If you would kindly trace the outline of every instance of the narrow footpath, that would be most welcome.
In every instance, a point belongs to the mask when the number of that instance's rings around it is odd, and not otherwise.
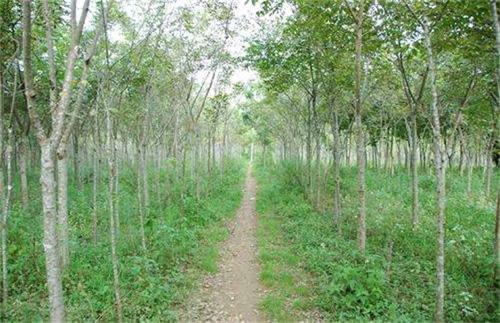
[[[205,277],[201,289],[191,302],[182,320],[193,322],[261,322],[265,320],[258,310],[258,306],[263,289],[259,281],[259,266],[257,256],[257,240],[256,236],[257,222],[257,217],[255,209],[256,189],[256,182],[250,165],[247,172],[242,203],[235,217],[229,226],[230,236],[223,244],[221,248],[221,256],[217,273]]]

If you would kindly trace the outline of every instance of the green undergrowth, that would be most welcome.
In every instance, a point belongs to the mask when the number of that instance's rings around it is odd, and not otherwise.
[[[287,236],[283,235],[284,219],[274,211],[276,201],[272,197],[275,186],[263,178],[268,175],[258,168],[256,172],[258,178],[257,211],[259,215],[259,221],[257,233],[259,249],[259,257],[261,265],[260,279],[267,291],[261,302],[261,307],[270,319],[284,322],[295,321],[299,318],[304,318],[306,312],[314,307],[312,295],[313,290],[309,287],[310,280],[307,273],[302,269],[303,265],[299,256],[293,249]]]
[[[367,192],[367,249],[365,257],[357,251],[357,184],[355,167],[341,169],[342,185],[342,236],[332,225],[332,211],[318,212],[311,206],[297,180],[299,171],[293,164],[284,163],[272,166],[259,165],[255,171],[259,186],[257,208],[260,218],[258,235],[262,270],[261,279],[268,290],[261,306],[271,319],[282,321],[296,320],[318,310],[323,319],[330,321],[346,320],[363,321],[369,320],[410,322],[432,320],[435,303],[435,271],[436,241],[434,176],[426,170],[419,175],[420,185],[421,219],[419,229],[413,230],[411,226],[411,180],[406,170],[400,169],[392,176],[381,170],[369,169],[366,174]],[[474,173],[473,183],[474,193],[472,200],[468,200],[466,194],[466,178],[449,170],[447,179],[446,266],[446,291],[445,308],[447,321],[498,321],[498,308],[494,299],[493,274],[494,196],[485,198],[482,193],[482,172]],[[325,210],[332,210],[333,184],[329,179],[327,193],[321,198]],[[493,181],[498,184],[498,173]],[[391,257],[389,245],[393,244]]]
[[[186,194],[180,195],[181,188],[171,164],[160,170],[160,185],[156,186],[150,170],[151,204],[145,225],[148,251],[141,250],[136,184],[136,175],[131,167],[124,169],[120,175],[119,194],[119,207],[120,225],[118,241],[118,252],[120,264],[120,278],[124,316],[126,320],[151,320],[174,321],[178,319],[178,312],[203,273],[217,271],[218,243],[225,239],[228,233],[223,221],[233,216],[240,203],[245,166],[243,161],[227,160],[223,174],[216,170],[209,176],[205,174],[202,180],[204,194],[198,202],[194,195],[195,187],[193,180],[184,184]],[[64,291],[68,320],[110,321],[115,319],[114,298],[109,238],[109,215],[107,211],[106,174],[103,174],[103,182],[99,192],[98,244],[93,244],[92,237],[91,182],[85,184],[83,190],[78,190],[72,181],[70,184],[69,204],[71,265],[64,273]],[[22,211],[19,204],[15,203],[9,222],[9,272],[10,294],[6,316],[8,321],[48,320],[48,310],[42,237],[42,219],[38,184],[30,185],[31,201],[28,211]],[[84,181],[92,177],[89,169],[87,174],[82,174]],[[37,183],[36,174],[30,174],[31,183]]]

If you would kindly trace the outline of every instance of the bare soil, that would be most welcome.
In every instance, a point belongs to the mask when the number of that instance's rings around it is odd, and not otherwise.
[[[229,224],[230,236],[222,245],[219,264],[217,273],[205,277],[200,291],[193,295],[188,308],[181,321],[198,322],[261,322],[266,321],[259,311],[258,306],[263,290],[259,280],[260,269],[258,264],[256,230],[257,226],[257,215],[255,210],[256,182],[253,176],[251,166],[247,172],[242,203],[233,221]]]

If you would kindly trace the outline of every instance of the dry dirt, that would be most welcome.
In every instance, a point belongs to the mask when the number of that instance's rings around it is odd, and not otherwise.
[[[234,219],[229,225],[230,237],[222,244],[218,272],[204,278],[201,290],[195,294],[181,320],[191,322],[262,322],[266,320],[259,311],[258,306],[263,290],[259,282],[259,266],[257,256],[257,241],[256,237],[257,217],[255,209],[256,187],[256,182],[250,166],[247,172],[242,203]]]

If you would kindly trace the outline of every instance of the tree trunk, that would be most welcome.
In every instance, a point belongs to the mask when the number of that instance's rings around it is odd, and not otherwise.
[[[494,27],[495,32],[495,36],[496,60],[496,90],[497,90],[495,103],[492,113],[492,128],[491,141],[489,147],[490,151],[487,157],[488,159],[488,165],[487,186],[486,193],[489,197],[490,190],[492,159],[491,153],[495,148],[495,142],[498,138],[497,131],[497,121],[500,108],[500,23],[498,15],[497,0],[491,0],[491,5]]]
[[[357,146],[358,185],[358,247],[361,252],[364,253],[366,248],[366,216],[365,193],[365,172],[366,164],[365,147],[362,120],[361,82],[361,77],[362,42],[364,6],[364,1],[361,0],[357,14],[356,29],[355,54],[355,118]]]
[[[471,150],[469,148],[469,152],[468,152],[466,157],[467,169],[467,196],[469,200],[470,202],[472,198],[472,185],[473,165],[473,154]]]
[[[148,162],[147,147],[145,143],[142,148],[142,180],[143,198],[145,215],[144,219],[145,221],[149,217],[150,199],[149,193],[148,166]]]
[[[110,227],[111,255],[115,300],[115,308],[117,321],[122,323],[122,309],[120,285],[119,270],[119,263],[116,246],[117,232],[116,219],[118,218],[116,206],[118,202],[118,198],[116,188],[116,151],[116,146],[113,135],[113,121],[112,123],[109,107],[106,110],[106,127],[107,149],[109,174],[108,183],[108,195]]]
[[[8,254],[7,243],[7,228],[9,216],[12,190],[12,130],[10,127],[7,132],[7,146],[5,149],[4,155],[2,159],[5,163],[7,174],[6,189],[2,192],[2,215],[0,225],[2,236],[2,304],[3,312],[6,313],[8,296],[9,290],[7,276],[7,258]],[[3,122],[3,111],[1,114],[0,122]],[[0,179],[3,184],[3,173]],[[2,147],[3,145],[3,132],[2,134]],[[0,165],[1,168],[5,165]],[[0,84],[2,84],[0,77]],[[0,91],[4,91],[1,88]]]
[[[154,179],[155,190],[156,196],[155,195],[156,199],[159,203],[161,196],[160,180],[161,160],[163,154],[162,150],[162,146],[158,145],[156,147],[156,153],[153,159],[154,164],[155,162]]]
[[[307,126],[306,149],[306,164],[307,170],[306,177],[307,175],[306,181],[306,185],[307,185],[306,189],[308,197],[312,197],[312,170],[312,124],[311,107],[311,103],[308,99],[307,116]]]
[[[436,80],[437,74],[434,59],[431,41],[431,35],[428,26],[427,19],[423,24],[425,45],[427,54],[432,97],[431,109],[432,115],[432,129],[434,145],[434,159],[436,176],[437,224],[437,286],[436,299],[435,320],[438,322],[444,322],[444,306],[445,284],[445,205],[446,192],[445,189],[445,172],[442,153],[443,155],[440,120],[440,116],[438,106],[438,96]]]
[[[397,160],[398,166],[401,166],[402,163],[401,159],[402,161],[401,151],[401,147],[398,141],[396,141],[397,153]]]
[[[7,211],[6,213],[2,207],[2,214],[0,220],[0,232],[2,236],[2,284],[2,313],[6,313],[7,307],[7,296],[8,292],[7,279]],[[8,155],[3,153],[4,130],[3,127],[4,123],[3,102],[3,61],[0,61],[0,195],[2,199],[3,206],[7,205],[6,197],[7,197],[9,189],[7,184],[7,195],[5,191],[4,182],[5,181],[3,170],[4,159]],[[2,314],[0,318],[5,319]]]
[[[461,138],[460,143],[460,147],[459,145],[460,150],[459,161],[459,171],[461,178],[464,174],[464,170],[465,166],[464,159],[465,161],[465,149],[463,141],[463,139]],[[461,136],[462,138],[462,134],[460,134],[460,138]]]
[[[341,218],[341,210],[340,187],[340,158],[339,154],[340,148],[340,140],[339,125],[338,114],[334,110],[332,114],[333,116],[332,130],[333,132],[333,148],[334,174],[334,205],[333,220],[334,224],[337,228],[340,237],[342,233]]]
[[[97,198],[99,190],[100,182],[100,166],[99,157],[96,151],[93,158],[93,177],[92,200],[92,238],[95,246],[97,244],[98,236],[97,238],[98,224],[98,203]]]
[[[350,165],[350,154],[351,152],[349,139],[350,135],[350,132],[348,131],[346,132],[345,145],[345,149],[346,153],[345,158],[346,166],[349,167]]]
[[[211,161],[212,155],[211,157],[212,152],[211,147],[211,132],[209,129],[208,133],[208,137],[207,142],[208,148],[207,169],[207,173],[210,174],[211,174]]]
[[[199,201],[201,196],[201,171],[199,167],[198,166],[200,158],[200,138],[199,131],[197,128],[195,131],[195,144],[194,161],[192,166],[194,171],[195,181],[195,192],[196,200]]]
[[[24,138],[20,138],[18,142],[18,162],[20,179],[21,191],[21,197],[23,209],[25,209],[28,207],[29,199],[28,185],[27,176],[27,167],[26,160],[27,156],[26,143]]]
[[[7,145],[4,153],[4,157],[7,174],[6,189],[2,198],[2,216],[0,224],[1,230],[1,242],[2,264],[2,303],[3,313],[6,313],[7,309],[8,293],[8,273],[7,262],[8,254],[7,243],[8,241],[7,237],[8,233],[7,230],[10,207],[12,188],[12,136],[13,136],[11,127],[8,132]],[[4,122],[1,118],[0,122]],[[2,314],[0,318],[4,318]],[[1,178],[2,182],[5,179]],[[1,164],[0,167],[4,167]]]
[[[497,55],[496,60],[496,77],[497,97],[495,110],[498,111],[500,104],[500,23],[498,15],[497,0],[491,0],[491,6],[494,26],[495,34],[495,41],[496,39],[495,46]]]
[[[69,264],[69,245],[68,238],[69,240],[68,225],[68,172],[66,148],[65,147],[61,150],[58,150],[57,155],[57,207],[57,227],[59,243],[58,245],[61,258],[61,266],[64,270]],[[66,142],[61,142],[62,145],[67,146]]]
[[[75,133],[73,133],[73,151],[74,155],[73,162],[74,174],[75,182],[79,191],[83,190],[82,181],[81,182],[80,171],[80,162],[81,164],[80,155],[80,151],[78,135]]]
[[[217,168],[216,162],[217,164],[216,151],[216,131],[214,131],[214,135],[212,139],[212,147],[211,145],[212,153],[212,168],[215,169]]]
[[[389,147],[389,151],[388,156],[389,160],[388,165],[389,163],[389,172],[392,177],[394,174],[394,138],[392,135],[392,129],[391,132]]]
[[[146,250],[146,240],[144,226],[145,212],[146,214],[145,207],[145,199],[144,190],[145,192],[144,185],[144,158],[142,148],[140,143],[137,149],[137,169],[138,173],[137,178],[137,189],[139,212],[140,227],[141,239],[141,246],[143,250]]]
[[[419,147],[417,131],[416,108],[415,106],[411,115],[410,125],[411,129],[411,170],[412,192],[412,223],[414,228],[418,226],[419,222],[419,198],[418,175],[418,159],[419,161],[418,152],[418,145]]]
[[[494,140],[493,135],[492,133],[492,138],[489,140],[487,149],[486,150],[486,163],[485,184],[485,196],[489,198],[491,191],[491,185],[492,171],[493,165],[491,155],[494,148]]]
[[[61,268],[58,244],[57,223],[56,200],[56,194],[55,190],[56,184],[54,173],[55,163],[55,153],[50,143],[41,143],[41,172],[40,179],[41,183],[44,220],[44,226],[43,243],[45,254],[45,260],[47,279],[47,284],[49,293],[50,313],[52,322],[65,322],[65,312],[63,296]]]
[[[98,112],[96,107],[93,131],[94,154],[93,159],[93,178],[92,201],[92,237],[95,246],[98,240],[98,224],[99,220],[98,205],[98,196],[100,187],[101,179],[100,177],[101,173],[101,155],[100,148],[101,142],[100,138]]]
[[[409,153],[409,149],[408,145],[404,145],[404,153],[405,167],[409,175],[411,172],[410,162]]]
[[[60,261],[58,253],[58,243],[56,223],[56,198],[55,187],[56,183],[54,175],[55,159],[55,148],[53,142],[46,136],[35,108],[35,100],[36,94],[33,82],[33,75],[31,63],[31,0],[23,0],[22,11],[22,45],[24,73],[25,95],[30,118],[33,122],[41,149],[41,154],[40,158],[41,164],[40,178],[43,210],[43,244],[44,248],[47,282],[50,310],[51,322],[61,322],[65,321],[65,310],[64,305]],[[67,79],[71,82],[72,73]]]
[[[321,189],[321,147],[319,137],[319,132],[315,135],[317,136],[315,140],[316,150],[316,202],[316,207],[317,209],[321,209],[320,203]]]
[[[4,101],[3,96],[3,62],[0,62],[0,92],[0,123],[2,123],[0,133],[0,168],[6,167],[6,189],[1,191],[2,205],[2,212],[0,220],[1,242],[2,264],[2,305],[3,313],[6,313],[7,309],[8,295],[8,269],[7,265],[8,251],[7,245],[8,241],[8,221],[10,210],[11,198],[13,186],[12,181],[12,157],[14,136],[13,133],[13,113],[15,108],[17,87],[17,82],[18,74],[16,69],[14,75],[12,97],[9,116],[9,124],[7,130],[7,138],[4,137],[4,131],[3,127],[5,122],[4,117],[3,105]],[[2,171],[0,178],[2,182],[2,188],[4,183],[4,175]],[[3,148],[5,138],[7,144],[4,151]]]
[[[119,201],[118,203],[119,191],[119,169],[117,166],[117,147],[116,149],[117,135],[116,130],[112,133],[113,139],[112,138],[113,146],[113,153],[114,175],[114,194],[116,197],[116,201],[114,207],[114,220],[116,229],[116,233],[118,236],[120,232]],[[112,129],[113,127],[113,122],[112,124]]]

